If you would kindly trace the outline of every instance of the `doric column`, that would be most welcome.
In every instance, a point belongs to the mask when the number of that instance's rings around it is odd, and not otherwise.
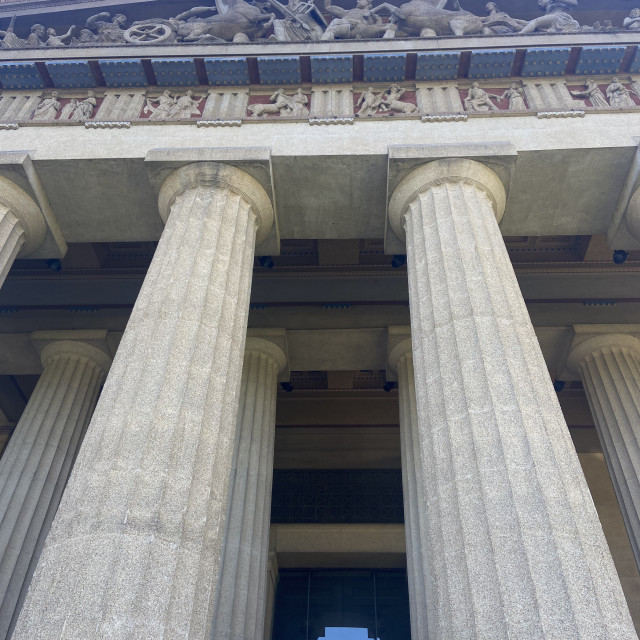
[[[429,640],[429,633],[426,602],[431,599],[427,596],[429,571],[426,561],[428,554],[426,531],[427,516],[422,485],[423,475],[418,434],[418,424],[413,362],[410,339],[405,339],[390,350],[388,360],[389,366],[396,372],[399,397],[400,432],[406,549],[412,640]]]
[[[273,342],[258,337],[247,337],[237,422],[236,445],[229,512],[217,606],[215,611],[213,640],[259,640],[263,639],[266,586],[275,429],[275,420],[278,374],[286,369],[287,358],[282,349]]]
[[[166,179],[159,195],[160,212],[167,223],[125,332],[37,568],[14,635],[15,640],[62,638],[152,640],[183,638],[209,640],[222,554],[255,244],[267,235],[274,219],[270,199],[257,181],[241,170],[221,163],[196,163],[179,168]]]
[[[38,206],[25,191],[4,177],[0,177],[0,288],[2,285],[17,255],[26,256],[34,252],[43,243],[46,233],[46,225],[42,214]]]
[[[627,605],[507,253],[497,223],[505,208],[505,190],[498,176],[483,164],[467,159],[447,159],[426,164],[412,171],[394,190],[388,211],[395,232],[406,239],[416,391],[418,442],[426,518],[421,522],[430,577],[426,598],[430,640],[569,638],[636,639]]]
[[[0,638],[5,638],[10,627],[14,626],[31,577],[70,473],[72,464],[95,406],[99,391],[112,360],[105,351],[78,340],[65,339],[48,343],[41,352],[43,371],[0,462]]]
[[[583,383],[604,453],[637,564],[640,566],[640,340],[630,335],[613,333],[592,337],[572,347],[567,364],[569,370],[579,375]]]

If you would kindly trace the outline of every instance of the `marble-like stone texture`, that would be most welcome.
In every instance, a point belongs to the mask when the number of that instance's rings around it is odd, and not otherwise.
[[[168,176],[162,187],[158,201],[166,226],[128,324],[40,560],[14,634],[15,640],[59,638],[129,640],[210,639],[224,536],[255,242],[265,237],[274,221],[269,196],[249,174],[224,164],[203,162],[184,166]]]
[[[41,353],[43,371],[0,462],[0,637],[5,638],[14,625],[36,564],[71,470],[72,464],[95,406],[100,388],[111,364],[111,357],[104,351],[84,342],[67,339],[49,343]]]
[[[425,524],[428,518],[422,485],[424,473],[420,456],[416,394],[411,339],[405,339],[394,347],[389,355],[389,366],[396,371],[398,382],[404,513],[411,627],[412,640],[429,640],[429,631],[426,602],[430,600],[429,589],[429,568],[427,563],[428,557],[422,552],[427,548]]]
[[[237,422],[236,444],[230,494],[230,504],[217,605],[215,610],[213,640],[259,640],[263,639],[270,523],[275,429],[275,419],[278,375],[286,366],[286,354],[273,342],[261,338],[247,337]]]
[[[426,521],[420,524],[426,533],[424,550],[432,577],[426,601],[430,640],[475,640],[590,639],[631,640],[637,638],[607,545],[497,224],[505,208],[506,194],[499,177],[489,168],[472,160],[447,158],[415,168],[394,190],[388,210],[395,233],[406,238],[416,392],[419,455],[422,463]]]
[[[41,210],[25,191],[9,180],[0,176],[0,287],[2,286],[15,259],[19,255],[24,256],[34,252],[44,241],[46,232],[46,225]]]
[[[615,490],[637,564],[640,566],[640,417],[640,340],[630,335],[613,333],[595,336],[577,344],[570,353],[567,364],[571,371],[579,374],[583,383]]]

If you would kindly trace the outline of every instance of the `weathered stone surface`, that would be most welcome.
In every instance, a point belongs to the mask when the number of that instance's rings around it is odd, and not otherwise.
[[[286,368],[287,356],[274,342],[256,337],[248,337],[246,343],[237,424],[236,444],[230,494],[230,503],[218,599],[214,617],[213,640],[259,640],[263,637],[266,590],[274,448],[276,403],[278,374]]]
[[[100,388],[112,361],[107,352],[80,340],[69,339],[72,332],[58,332],[66,338],[46,344],[40,355],[44,369],[0,462],[0,637],[5,638],[15,623],[48,531],[56,511],[83,436],[92,414]],[[99,332],[77,332],[82,334]]]
[[[219,163],[196,163],[179,168],[166,179],[158,200],[166,226],[126,330],[45,547],[13,638],[131,639],[209,638],[219,575],[249,301],[252,265],[256,238],[265,237],[274,218],[268,196],[252,177],[238,169]]]
[[[426,602],[430,640],[570,638],[636,639],[620,584],[508,257],[496,220],[504,213],[505,190],[496,173],[473,160],[449,159],[428,163],[412,171],[393,192],[389,209],[391,224],[399,237],[406,237],[416,395],[419,453],[424,472],[422,482],[426,514],[426,551],[431,578]]]
[[[593,336],[575,345],[568,358],[567,366],[573,372],[579,374],[584,386],[625,523],[636,560],[636,564],[640,565],[640,482],[639,478],[640,462],[640,340],[633,336],[620,333]]]

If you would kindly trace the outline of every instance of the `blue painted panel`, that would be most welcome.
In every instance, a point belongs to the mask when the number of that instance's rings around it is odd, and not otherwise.
[[[622,46],[620,47],[583,47],[576,69],[576,74],[581,75],[591,75],[610,74],[617,73],[619,69],[627,47]]]
[[[636,73],[634,74],[640,73],[640,46],[637,48],[630,66],[629,71],[631,73]]]
[[[210,84],[216,86],[235,86],[248,85],[250,81],[249,76],[246,57],[237,57],[235,58],[206,58],[204,62],[208,78]]]
[[[503,78],[510,75],[515,55],[515,49],[505,49],[501,50],[477,51],[472,51],[468,77],[473,79],[492,78]]]
[[[349,55],[344,56],[311,56],[311,63],[312,81],[315,83],[345,83],[352,82],[353,78],[353,58]]]
[[[29,89],[41,89],[45,88],[45,84],[38,71],[35,63],[0,63],[0,80],[4,89],[8,90]]]
[[[570,54],[570,47],[562,47],[560,48],[543,48],[529,49],[526,53],[525,59],[522,71],[522,75],[526,77],[546,77],[559,76],[564,73]]]
[[[297,84],[301,84],[300,62],[298,56],[294,57],[257,57],[261,84],[266,85]]]
[[[99,65],[104,77],[107,87],[113,88],[122,87],[144,87],[149,84],[141,61],[140,59],[124,59],[122,60],[100,60]]]
[[[159,86],[196,86],[200,84],[193,59],[152,59],[151,63]]]
[[[418,81],[453,80],[457,78],[459,66],[460,52],[435,52],[431,53],[417,53],[416,80]]]
[[[69,61],[59,62],[46,62],[46,67],[56,88],[79,88],[92,87],[96,86],[96,83],[87,61]]]
[[[363,78],[364,82],[388,82],[401,81],[405,79],[406,59],[406,54],[364,54],[364,71]]]

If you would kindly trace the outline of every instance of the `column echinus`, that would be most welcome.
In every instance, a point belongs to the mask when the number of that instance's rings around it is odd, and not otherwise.
[[[405,177],[392,194],[388,216],[395,232],[406,240],[416,397],[418,454],[422,463],[420,483],[425,502],[419,527],[425,534],[424,550],[429,573],[426,603],[430,640],[473,640],[592,639],[628,640],[637,638],[610,554],[498,227],[507,200],[501,179],[487,166],[469,159],[445,159],[422,165]]]
[[[267,236],[274,216],[269,197],[257,181],[239,169],[220,163],[195,163],[176,170],[164,181],[159,198],[160,211],[166,225],[119,348],[49,535],[13,636],[14,640],[66,638],[126,640],[209,639],[221,562],[255,245]]]
[[[27,256],[39,248],[45,238],[46,232],[46,225],[43,214],[38,206],[26,192],[8,179],[0,176],[0,288],[17,256]]]
[[[32,335],[33,340],[47,342],[41,352],[43,371],[0,461],[0,638],[5,638],[14,625],[49,528],[57,509],[75,457],[95,406],[100,388],[111,364],[111,358],[104,350],[82,340],[104,332],[79,332],[78,337],[72,337],[74,332],[37,332]]]
[[[640,340],[633,336],[616,332],[608,334],[593,336],[575,345],[570,352],[567,364],[570,371],[579,375],[583,383],[625,523],[637,564],[640,566],[640,422]]]
[[[260,337],[248,336],[246,344],[237,425],[236,448],[231,482],[230,505],[217,604],[214,614],[214,631],[211,640],[261,640],[264,635],[264,625],[272,479],[273,469],[276,406],[278,375],[286,369],[287,358],[283,350],[272,341]]]
[[[429,629],[426,602],[430,600],[429,586],[428,550],[426,546],[426,532],[423,528],[428,516],[425,510],[425,502],[422,484],[423,474],[419,443],[416,394],[411,339],[407,338],[394,346],[388,357],[388,363],[392,370],[396,372],[398,385],[402,475],[407,566],[410,608],[411,636],[412,640],[429,640]]]

